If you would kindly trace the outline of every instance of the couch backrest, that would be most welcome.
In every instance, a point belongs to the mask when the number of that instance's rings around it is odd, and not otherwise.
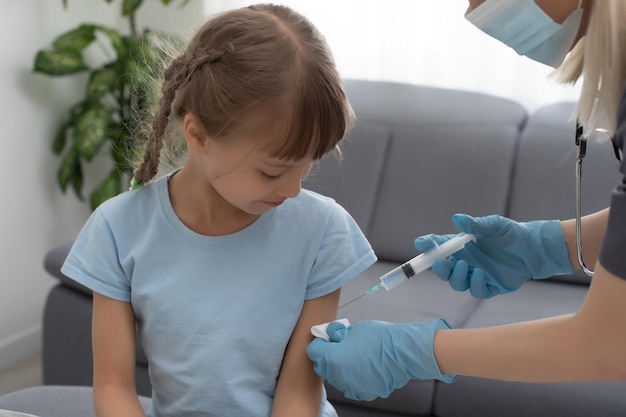
[[[577,153],[574,141],[575,133],[575,123],[572,117],[575,110],[575,103],[557,103],[540,108],[531,115],[522,133],[516,159],[511,191],[511,199],[508,211],[510,218],[522,221],[541,219],[566,219],[575,217],[575,170]],[[583,160],[582,209],[583,214],[588,214],[608,207],[612,190],[620,180],[619,168],[610,141],[599,142],[593,138],[588,140],[586,155]]]
[[[529,115],[521,105],[507,99],[477,93],[387,82],[346,80],[346,88],[357,117],[356,127],[342,144],[343,160],[333,156],[323,159],[304,186],[333,197],[351,213],[364,231],[380,259],[401,263],[416,255],[412,242],[416,236],[429,233],[456,233],[450,219],[454,213],[463,212],[474,215],[501,214],[520,221],[547,218],[570,218],[574,216],[575,190],[574,166],[576,154],[574,143],[573,103],[562,103],[543,107]],[[590,141],[583,171],[583,212],[588,213],[607,207],[611,190],[620,178],[610,144]]]
[[[475,215],[504,214],[507,206],[514,158],[520,131],[526,120],[526,110],[513,101],[476,93],[395,83],[347,80],[346,88],[357,117],[356,127],[342,145],[344,156],[342,162],[333,157],[324,159],[305,186],[334,198],[353,215],[368,237],[380,259],[402,262],[416,255],[412,242],[415,237],[427,233],[450,233],[455,231],[450,219],[455,212],[466,212]]]

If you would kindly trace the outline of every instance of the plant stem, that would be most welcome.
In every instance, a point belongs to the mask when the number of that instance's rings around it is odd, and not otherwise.
[[[135,37],[136,35],[136,26],[135,13],[132,13],[129,17],[130,32],[132,37]]]

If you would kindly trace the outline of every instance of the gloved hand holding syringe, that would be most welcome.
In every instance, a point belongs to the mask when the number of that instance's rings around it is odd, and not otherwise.
[[[382,276],[379,283],[362,294],[340,306],[339,309],[343,308],[357,300],[367,295],[373,294],[382,288],[384,288],[388,291],[407,281],[414,276],[432,267],[435,262],[440,259],[446,258],[461,249],[470,241],[476,242],[476,237],[472,234],[468,234],[462,233],[437,246],[413,258]]]

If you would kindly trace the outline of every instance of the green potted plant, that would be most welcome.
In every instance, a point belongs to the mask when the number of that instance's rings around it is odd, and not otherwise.
[[[56,37],[52,42],[51,48],[39,50],[35,57],[33,71],[54,77],[88,73],[88,79],[83,99],[71,107],[65,120],[60,127],[53,140],[53,152],[62,158],[57,173],[58,184],[64,193],[70,186],[78,197],[83,200],[83,176],[84,165],[90,163],[100,152],[109,152],[111,160],[111,170],[89,195],[89,202],[92,209],[128,188],[128,182],[132,174],[132,162],[138,147],[129,139],[133,136],[138,112],[149,110],[152,95],[146,83],[165,56],[161,44],[165,41],[170,43],[177,38],[170,34],[147,29],[137,30],[135,17],[144,0],[122,0],[121,13],[128,21],[129,29],[127,34],[116,29],[96,24],[85,23]],[[89,62],[84,51],[93,44],[100,44],[100,50],[105,57],[97,63]],[[173,0],[158,0],[168,6]],[[67,9],[67,0],[63,0],[63,6]],[[183,6],[191,0],[182,0]],[[113,0],[103,0],[109,3]]]

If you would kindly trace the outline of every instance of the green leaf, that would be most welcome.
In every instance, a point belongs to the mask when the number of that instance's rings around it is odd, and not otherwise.
[[[112,46],[116,52],[118,56],[118,60],[126,56],[128,52],[123,40],[124,37],[117,31],[103,26],[96,26],[95,29],[105,34],[110,40]]]
[[[63,159],[57,173],[57,179],[59,184],[62,191],[65,192],[68,184],[72,181],[76,170],[80,170],[79,155],[78,150],[73,146]]]
[[[107,67],[93,72],[87,87],[87,96],[88,100],[97,100],[106,94],[114,91],[117,87],[117,79],[120,77],[113,67]]]
[[[143,1],[144,0],[124,0],[122,6],[122,15],[127,17],[133,15],[136,11],[141,5]]]
[[[56,51],[61,52],[81,52],[90,44],[95,40],[94,25],[82,25],[77,28],[61,35],[53,41],[53,46]]]
[[[83,177],[82,165],[78,162],[75,167],[74,172],[72,178],[72,186],[75,193],[79,200],[84,200],[82,195]]]
[[[92,210],[94,210],[101,204],[108,199],[117,195],[122,191],[121,187],[121,176],[119,172],[114,168],[109,175],[93,192],[90,197],[90,202]]]
[[[38,52],[35,58],[34,71],[49,75],[56,76],[72,74],[84,71],[88,69],[84,62],[80,53],[67,51],[55,51],[43,50]]]
[[[52,147],[53,153],[57,155],[61,155],[60,154],[64,148],[66,143],[67,131],[70,125],[69,123],[65,123],[64,125],[59,128],[55,136]]]
[[[107,129],[109,122],[109,112],[100,102],[90,102],[84,109],[83,113],[78,116],[75,122],[75,127],[73,136],[74,140],[74,145],[78,150],[81,156],[87,161],[91,161],[106,140],[107,136]]]
[[[173,2],[173,0],[161,0],[161,3],[167,6]],[[181,6],[181,8],[187,5],[191,0],[183,0]]]

